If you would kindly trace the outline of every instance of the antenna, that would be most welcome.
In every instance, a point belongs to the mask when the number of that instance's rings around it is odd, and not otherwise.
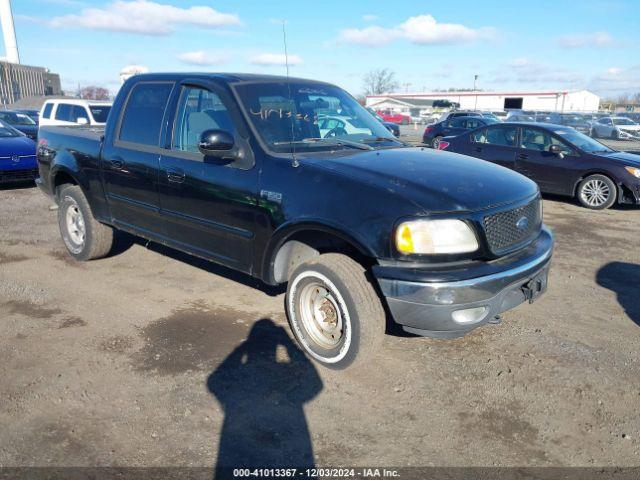
[[[287,49],[286,26],[286,20],[282,20],[283,43],[284,49],[286,72],[287,83],[289,99],[291,106],[292,110],[293,110],[294,104],[291,91],[291,87],[289,73],[288,51]],[[296,157],[294,135],[294,123],[295,117],[292,115],[290,118],[291,130],[291,138],[292,160],[292,167],[298,167],[299,163]]]

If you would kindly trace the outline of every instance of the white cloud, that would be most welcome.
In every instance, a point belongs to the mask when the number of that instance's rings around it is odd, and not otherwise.
[[[556,85],[579,86],[585,84],[585,77],[574,71],[561,67],[554,66],[532,60],[528,58],[517,58],[508,62],[500,71],[496,73],[496,77],[488,81],[491,83],[499,83],[514,82],[533,85],[547,89],[552,88]]]
[[[372,14],[366,14],[362,16],[362,19],[366,22],[372,22],[377,20],[380,18],[376,15]]]
[[[258,65],[269,66],[281,66],[286,65],[287,62],[284,54],[263,53],[250,58],[251,63]],[[290,66],[302,64],[302,60],[300,56],[296,55],[288,55],[288,63]]]
[[[52,18],[50,24],[55,27],[81,27],[97,30],[115,31],[146,35],[167,35],[172,33],[177,25],[187,25],[205,28],[216,28],[233,25],[241,25],[239,17],[234,14],[221,13],[208,6],[195,6],[187,8],[182,8],[146,0],[118,0],[102,8],[85,8],[78,14],[71,14]]]
[[[491,28],[484,28],[474,29],[461,24],[447,23],[438,23],[432,15],[420,15],[409,18],[404,22],[397,26],[389,28],[376,26],[372,26],[360,29],[353,28],[342,30],[339,36],[340,41],[366,46],[377,46],[389,43],[397,39],[404,39],[418,45],[435,45],[468,43],[479,40],[491,38],[495,35],[495,30]]]
[[[611,67],[606,70],[606,74],[613,76],[615,76],[621,73],[622,69],[618,67]]]
[[[557,38],[558,43],[561,47],[568,48],[599,47],[604,47],[613,44],[613,39],[609,33],[602,31],[601,31],[590,34],[578,35],[568,35]]]
[[[228,56],[221,55],[209,53],[204,51],[194,51],[192,52],[186,52],[179,55],[178,58],[184,63],[192,65],[202,66],[206,66],[219,65],[224,63],[228,61]]]

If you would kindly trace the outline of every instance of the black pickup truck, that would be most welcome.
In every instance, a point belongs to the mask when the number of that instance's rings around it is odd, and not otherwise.
[[[57,202],[60,231],[69,253],[79,261],[107,256],[117,231],[125,231],[249,274],[272,286],[287,283],[286,310],[293,334],[306,353],[328,367],[343,368],[375,351],[384,334],[387,317],[414,334],[449,338],[465,334],[519,304],[537,299],[545,290],[553,245],[552,233],[543,225],[541,198],[536,184],[511,170],[462,155],[410,147],[397,139],[352,97],[334,85],[309,80],[242,74],[150,74],[135,76],[122,85],[104,130],[88,127],[45,127],[40,130],[38,146],[39,186]]]

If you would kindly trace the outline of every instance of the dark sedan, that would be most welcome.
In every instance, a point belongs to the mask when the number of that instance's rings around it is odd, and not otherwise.
[[[30,117],[26,114],[12,111],[5,110],[0,112],[0,120],[18,130],[33,140],[37,140],[38,128],[38,124]]]
[[[548,124],[505,123],[472,130],[469,134],[445,138],[439,144],[440,149],[464,154],[492,162],[514,170],[537,182],[541,191],[574,197],[584,206],[591,209],[605,209],[616,203],[640,204],[640,155],[616,151],[568,126]]]
[[[423,136],[423,143],[429,145],[433,148],[438,149],[438,145],[441,139],[446,136],[453,136],[461,134],[479,127],[501,122],[490,117],[474,116],[457,116],[455,117],[450,117],[442,121],[426,127]]]

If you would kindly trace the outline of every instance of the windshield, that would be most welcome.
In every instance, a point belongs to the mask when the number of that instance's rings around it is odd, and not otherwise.
[[[566,115],[561,117],[561,120],[564,125],[575,126],[585,126],[589,123],[587,121],[584,117],[577,115]]]
[[[260,137],[270,150],[281,153],[290,153],[294,151],[314,151],[353,147],[353,141],[363,145],[376,142],[382,142],[396,146],[401,145],[384,126],[354,99],[336,86],[308,83],[283,83],[258,83],[237,85],[236,90],[247,116]]]
[[[636,123],[629,119],[625,118],[613,118],[612,120],[614,125],[636,125]]]
[[[111,109],[111,106],[104,106],[90,105],[89,108],[94,119],[98,123],[106,123],[109,113]]]
[[[0,138],[4,138],[13,137],[23,136],[23,134],[14,128],[10,126],[5,124],[0,121]]]
[[[557,130],[553,132],[580,149],[588,153],[597,153],[614,152],[614,150],[586,135],[575,130]]]
[[[31,119],[28,115],[20,113],[8,112],[0,112],[0,118],[8,123],[12,125],[36,125],[36,122]]]

